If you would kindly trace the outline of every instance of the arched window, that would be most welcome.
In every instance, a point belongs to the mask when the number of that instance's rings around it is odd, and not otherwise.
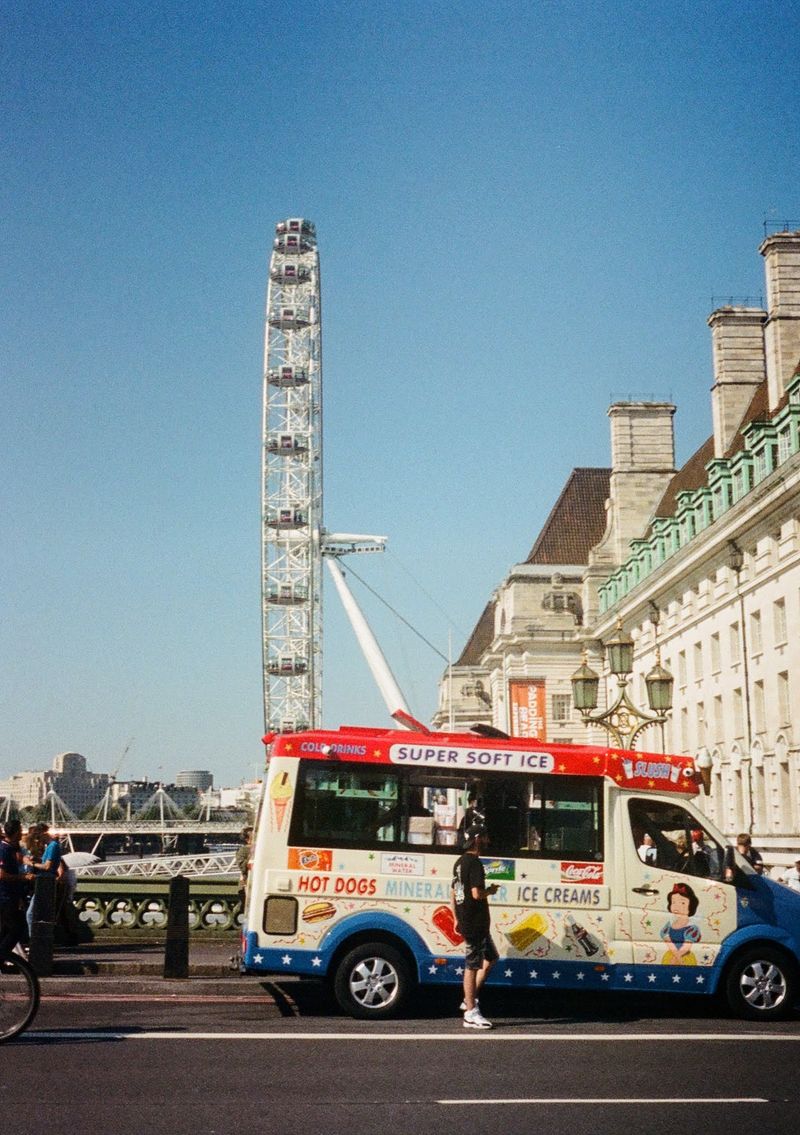
[[[730,781],[726,795],[726,802],[727,830],[734,834],[742,830],[744,815],[744,797],[742,789],[742,758],[738,745],[734,744],[731,750],[731,756],[729,768]]]

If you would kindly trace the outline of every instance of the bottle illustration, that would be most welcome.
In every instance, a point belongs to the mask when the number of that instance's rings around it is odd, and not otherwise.
[[[594,937],[581,925],[576,922],[571,914],[565,916],[566,933],[583,951],[588,958],[599,952],[601,946]]]

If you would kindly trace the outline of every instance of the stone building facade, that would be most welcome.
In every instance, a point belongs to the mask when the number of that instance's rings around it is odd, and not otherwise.
[[[9,799],[20,809],[42,806],[47,800],[49,793],[54,792],[74,814],[78,815],[99,800],[107,788],[110,779],[108,774],[91,772],[87,767],[86,758],[78,753],[68,752],[55,756],[52,769],[20,772],[0,782],[0,799]]]
[[[511,733],[545,736],[551,740],[604,742],[605,732],[585,726],[571,706],[569,679],[586,649],[591,667],[602,673],[603,646],[620,622],[636,641],[632,693],[637,704],[647,705],[643,678],[659,656],[675,678],[673,712],[666,728],[650,727],[638,741],[643,748],[712,756],[713,792],[700,803],[728,836],[748,830],[769,861],[786,864],[800,843],[800,439],[800,231],[767,235],[760,249],[766,269],[767,308],[724,307],[709,316],[712,342],[711,436],[680,469],[674,469],[673,407],[663,403],[622,403],[611,406],[611,470],[574,470],[526,562],[513,568],[495,592],[456,664],[442,678],[435,726],[463,728],[477,720]],[[572,511],[565,504],[578,488],[593,488]],[[617,691],[609,678],[605,692],[612,700]],[[520,698],[528,703],[528,715],[519,716]],[[537,713],[529,712],[534,690]]]

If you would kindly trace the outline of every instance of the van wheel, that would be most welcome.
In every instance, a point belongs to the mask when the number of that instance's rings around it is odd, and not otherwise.
[[[404,957],[393,947],[382,943],[366,943],[356,947],[346,954],[338,966],[334,978],[334,993],[339,1006],[351,1016],[363,1019],[384,1019],[395,1015],[408,996],[412,983],[409,966]]]
[[[791,1013],[797,992],[797,971],[792,962],[780,952],[766,946],[749,948],[736,958],[727,974],[726,993],[728,1004],[735,1015],[752,1020],[775,1020],[784,1018]]]

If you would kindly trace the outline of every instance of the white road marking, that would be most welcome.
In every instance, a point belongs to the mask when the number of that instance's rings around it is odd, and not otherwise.
[[[73,1029],[58,1030],[31,1030],[21,1036],[21,1040],[61,1039],[112,1040],[154,1040],[277,1041],[283,1043],[290,1041],[364,1041],[405,1042],[424,1041],[473,1043],[510,1042],[526,1043],[531,1041],[559,1043],[576,1042],[621,1043],[646,1041],[661,1042],[675,1041],[750,1042],[756,1041],[773,1042],[800,1041],[800,1034],[768,1033],[652,1033],[613,1035],[587,1033],[575,1034],[483,1032],[479,1034],[454,1032],[419,1033],[339,1032],[212,1032]]]
[[[441,1105],[555,1105],[559,1104],[574,1105],[607,1105],[688,1104],[697,1105],[722,1104],[767,1103],[771,1101],[760,1097],[700,1097],[696,1098],[678,1097],[653,1098],[649,1097],[607,1098],[602,1097],[590,1098],[561,1098],[540,1097],[534,1098],[486,1099],[481,1098],[471,1099],[442,1099],[435,1102]]]

